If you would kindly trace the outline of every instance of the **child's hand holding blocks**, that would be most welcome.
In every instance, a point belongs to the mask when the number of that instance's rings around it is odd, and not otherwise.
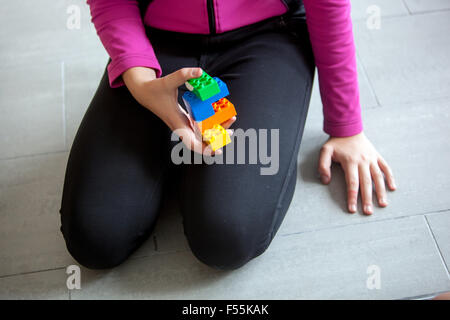
[[[209,98],[221,92],[217,82],[210,76],[204,71],[200,77],[188,80],[185,84],[189,91],[192,91],[202,102]]]
[[[185,84],[190,91],[183,94],[183,100],[190,115],[193,119],[198,130],[202,134],[204,142],[211,146],[213,152],[231,142],[230,136],[221,124],[236,116],[236,111],[232,103],[225,98],[229,93],[227,86],[218,77],[213,78],[203,71],[202,75],[198,78],[188,80]]]

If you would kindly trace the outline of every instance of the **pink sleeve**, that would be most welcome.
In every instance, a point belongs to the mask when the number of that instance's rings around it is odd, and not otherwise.
[[[342,137],[354,135],[360,133],[363,129],[362,124],[356,63],[355,49],[350,12],[351,8],[349,0],[304,0],[308,29],[318,71],[320,90],[322,100],[324,117],[324,131],[330,135]]]
[[[157,76],[161,77],[161,68],[155,55],[152,47],[146,35],[137,0],[86,0],[89,5],[93,22],[102,43],[111,58],[111,62],[107,68],[111,87],[118,87],[124,84],[121,77],[122,73],[132,67],[141,66],[155,69]]]

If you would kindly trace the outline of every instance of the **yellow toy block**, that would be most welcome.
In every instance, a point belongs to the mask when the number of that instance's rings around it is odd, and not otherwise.
[[[210,145],[212,150],[215,151],[230,143],[231,143],[231,139],[227,131],[220,125],[216,124],[210,129],[204,131],[203,136],[203,141],[209,145]]]
[[[228,100],[226,98],[222,98],[212,104],[215,114],[207,118],[202,121],[196,121],[195,123],[199,131],[200,129],[202,133],[207,130],[212,128],[216,124],[221,124],[225,122],[230,119],[237,114],[233,104]]]

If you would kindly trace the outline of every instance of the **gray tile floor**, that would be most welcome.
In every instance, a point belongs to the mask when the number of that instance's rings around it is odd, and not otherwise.
[[[85,1],[77,0],[52,1],[44,0],[32,7],[25,1],[8,2],[0,12],[0,20],[6,28],[0,29],[0,58],[2,62],[0,90],[0,298],[67,299],[128,298],[171,299],[197,298],[230,299],[314,299],[421,299],[450,289],[449,271],[450,263],[450,174],[448,166],[450,159],[450,101],[450,0],[353,0],[353,14],[365,132],[393,167],[398,183],[398,191],[389,194],[390,206],[385,209],[376,208],[372,217],[345,212],[345,187],[343,175],[338,166],[333,167],[333,181],[329,187],[319,184],[316,173],[318,150],[327,137],[321,130],[321,105],[316,85],[299,158],[298,184],[292,205],[276,237],[267,252],[234,272],[219,272],[203,265],[191,254],[183,234],[181,220],[176,206],[168,205],[152,237],[123,265],[110,271],[92,271],[82,268],[82,289],[69,291],[66,286],[66,266],[76,263],[67,252],[59,228],[59,208],[64,172],[69,150],[75,133],[105,66],[107,57],[93,29]],[[380,30],[367,27],[368,8],[374,5],[381,10]],[[66,26],[71,4],[80,9],[81,20],[80,29],[71,29]],[[373,266],[380,272],[380,288],[367,289]]]

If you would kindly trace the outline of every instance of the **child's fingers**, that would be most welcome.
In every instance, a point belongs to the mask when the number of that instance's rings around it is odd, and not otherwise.
[[[211,145],[204,143],[203,144],[204,148],[203,149],[203,155],[209,156],[218,155],[222,154],[222,151],[223,150],[219,149],[215,151],[212,150]]]
[[[330,182],[331,178],[331,164],[332,162],[333,148],[327,145],[322,147],[320,154],[319,161],[319,165],[318,169],[322,183],[327,184]]]
[[[358,169],[357,165],[347,162],[342,165],[344,169],[347,188],[347,197],[348,211],[351,213],[355,213],[357,209],[357,203],[359,187],[359,182]]]
[[[360,164],[358,170],[359,177],[360,181],[359,182],[361,191],[361,195],[363,207],[363,212],[368,215],[372,214],[373,210],[372,209],[372,181],[369,166],[365,164]]]
[[[163,77],[168,84],[169,88],[177,88],[182,85],[188,80],[194,78],[201,77],[202,73],[203,72],[201,68],[196,67],[190,68],[186,67],[178,70]]]
[[[228,129],[236,120],[236,116],[235,116],[230,119],[222,123],[221,126],[226,129]]]
[[[370,166],[370,170],[372,178],[373,181],[375,185],[375,189],[379,205],[383,207],[387,206],[386,193],[385,183],[382,172],[381,171],[377,163],[372,163]]]
[[[378,164],[380,168],[383,172],[384,174],[390,190],[392,190],[392,191],[396,189],[396,185],[395,183],[393,174],[391,169],[385,160],[381,157],[379,157],[378,162]]]

